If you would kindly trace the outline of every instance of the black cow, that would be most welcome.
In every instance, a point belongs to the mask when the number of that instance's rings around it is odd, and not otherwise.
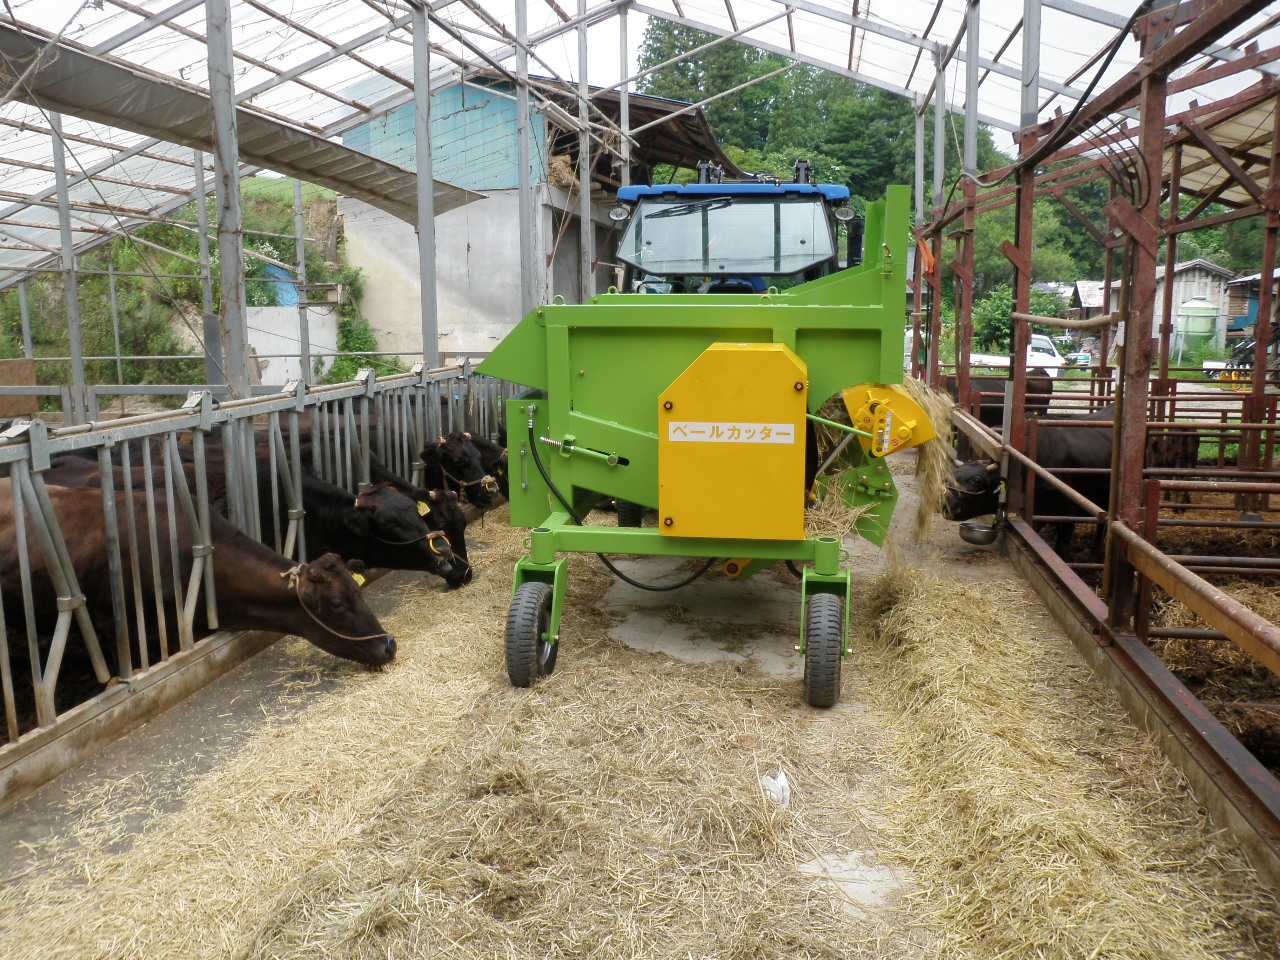
[[[993,393],[999,396],[979,396],[978,418],[981,423],[999,429],[1003,423],[1003,398],[1006,383],[1011,382],[1009,377],[971,376],[969,378],[969,390],[984,394]],[[1030,415],[1037,416],[1044,414],[1049,409],[1054,380],[1039,367],[1028,372],[1026,387],[1027,394],[1025,408]],[[968,398],[960,398],[957,377],[952,374],[945,377],[945,388],[955,402],[965,404]]]
[[[214,511],[210,516],[216,606],[220,628],[262,630],[300,636],[330,654],[371,666],[381,666],[393,660],[397,646],[369,608],[349,570],[336,554],[326,554],[305,565],[293,562],[246,536]],[[51,485],[47,489],[89,614],[100,637],[114,637],[102,490]],[[24,593],[19,572],[16,529],[10,480],[0,480],[0,587],[7,610],[21,611]],[[166,493],[156,490],[159,558],[154,570],[161,583],[160,599],[171,619],[176,615],[173,563]],[[41,551],[31,549],[32,600],[38,630],[51,631],[57,616],[57,594]],[[175,509],[172,531],[178,544],[177,561],[184,583],[191,572],[194,536],[181,509]],[[136,518],[146,517],[145,494],[117,491],[115,498],[120,543],[128,543],[126,501],[131,495]],[[149,590],[153,580],[153,557],[145,547],[137,560],[139,574]],[[193,629],[197,636],[208,632],[204,604],[196,604]],[[134,561],[128,550],[120,551],[126,585],[131,580]],[[127,603],[132,603],[132,592],[126,588]],[[28,543],[36,542],[29,529]]]
[[[443,488],[456,492],[462,501],[483,508],[492,506],[499,489],[497,481],[486,472],[480,452],[475,445],[471,433],[453,433],[426,445],[419,453],[424,466],[424,485],[429,488]]]
[[[302,471],[302,496],[307,553],[312,556],[332,551],[347,559],[359,560],[370,566],[427,572],[440,576],[453,586],[454,557],[448,535],[429,525],[420,505],[386,484],[380,483],[357,495]],[[259,509],[264,522],[270,524],[272,501],[269,465],[259,460]],[[281,518],[279,533],[283,536],[286,498],[283,485],[277,480],[275,493]]]
[[[1070,487],[1105,510],[1109,503],[1112,444],[1112,429],[1110,425],[1073,427],[1042,420],[1037,432],[1037,462],[1051,472],[1066,468],[1092,468],[1101,472],[1068,474],[1061,477]],[[944,514],[950,520],[962,520],[997,512],[1002,478],[999,473],[999,464],[987,460],[957,465],[945,499]],[[1038,515],[1085,517],[1080,506],[1041,478],[1035,485],[1034,513]],[[1060,554],[1064,552],[1074,532],[1074,522],[1057,522],[1054,549]],[[1109,407],[1081,419],[1110,421],[1113,414]],[[1100,551],[1104,528],[1099,524],[1094,547],[1096,553]]]
[[[509,476],[507,448],[486,438],[472,434],[462,434],[478,450],[481,465],[487,475],[491,476],[497,484],[498,492],[505,498],[509,498]]]
[[[1067,485],[1104,510],[1108,507],[1110,495],[1114,409],[1109,406],[1077,419],[1103,421],[1099,426],[1072,427],[1055,424],[1053,420],[1042,420],[1037,431],[1037,463],[1051,471],[1073,468],[1087,468],[1096,472],[1066,474],[1061,477]],[[948,490],[944,510],[947,519],[962,520],[993,513],[997,510],[1001,483],[999,465],[986,460],[957,465],[953,472],[953,484]],[[1193,430],[1174,430],[1148,435],[1145,461],[1146,467],[1187,467],[1195,465],[1200,441],[1200,434]],[[1084,516],[1080,505],[1039,479],[1035,486],[1034,514],[1050,516]],[[1074,522],[1057,522],[1054,549],[1061,555],[1074,534]],[[1100,554],[1104,528],[1098,525],[1093,554]]]

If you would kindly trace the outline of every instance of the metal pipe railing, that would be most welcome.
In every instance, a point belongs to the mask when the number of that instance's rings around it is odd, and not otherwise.
[[[213,563],[212,473],[225,472],[229,499],[239,501],[240,521],[281,553],[303,560],[307,556],[302,495],[303,471],[313,472],[352,491],[369,480],[369,453],[386,458],[392,470],[420,473],[422,441],[461,426],[491,436],[503,418],[502,401],[519,387],[486,377],[472,377],[466,365],[378,378],[370,374],[352,383],[313,388],[291,383],[283,393],[216,403],[211,391],[194,393],[182,409],[87,423],[48,431],[40,420],[17,424],[0,438],[0,497],[12,499],[15,589],[0,595],[0,706],[4,713],[0,767],[35,747],[24,735],[34,728],[57,728],[71,703],[54,700],[69,652],[87,649],[95,681],[104,686],[113,676],[126,682],[167,664],[175,654],[200,644],[197,621],[218,629]],[[51,495],[42,476],[59,454],[93,451],[101,479],[101,531],[107,574],[102,608],[110,607],[113,643],[99,645],[61,528],[63,494]],[[56,616],[36,607],[35,577],[51,578],[57,599]],[[256,494],[259,456],[268,467],[274,491]],[[25,629],[27,644],[10,644],[5,627]],[[72,645],[73,630],[84,639]]]

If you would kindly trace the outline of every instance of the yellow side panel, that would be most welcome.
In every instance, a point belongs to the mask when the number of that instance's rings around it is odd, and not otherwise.
[[[804,540],[804,486],[807,365],[785,345],[768,343],[716,343],[707,348],[659,397],[658,464],[659,488],[659,528],[662,534],[685,537]]]

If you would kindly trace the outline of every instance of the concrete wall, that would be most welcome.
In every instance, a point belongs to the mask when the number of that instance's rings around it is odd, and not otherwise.
[[[260,375],[254,381],[265,384],[282,385],[290,379],[303,377],[299,353],[301,340],[299,310],[297,306],[251,307],[247,311],[249,345]],[[324,354],[321,369],[325,373],[332,365],[332,355],[337,349],[338,316],[336,304],[316,304],[307,306],[309,337],[312,354]],[[283,357],[271,355],[290,354]]]
[[[518,190],[487,191],[487,198],[436,217],[438,334],[441,353],[478,357],[487,354],[521,318],[520,290]],[[421,359],[421,319],[417,237],[414,228],[360,201],[340,196],[337,205],[343,220],[347,260],[366,274],[361,308],[381,349],[400,352],[409,363]],[[573,216],[562,235],[558,229],[565,209],[574,209],[570,195],[544,184],[535,188],[538,212],[534,241],[535,301],[545,304],[558,294],[571,302],[580,302],[578,220]],[[610,224],[605,207],[593,206],[596,251],[604,250],[596,275],[596,293],[616,282],[611,264],[615,239],[607,236]],[[554,269],[546,267],[551,252]]]

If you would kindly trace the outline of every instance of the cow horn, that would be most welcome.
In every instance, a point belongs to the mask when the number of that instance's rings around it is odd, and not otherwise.
[[[468,441],[472,440],[472,435],[468,432],[463,432],[461,435],[464,439]]]
[[[953,467],[964,467],[964,462],[957,458],[953,458]]]
[[[992,462],[986,469],[987,472],[994,472],[999,470],[1000,464],[997,462]]]

